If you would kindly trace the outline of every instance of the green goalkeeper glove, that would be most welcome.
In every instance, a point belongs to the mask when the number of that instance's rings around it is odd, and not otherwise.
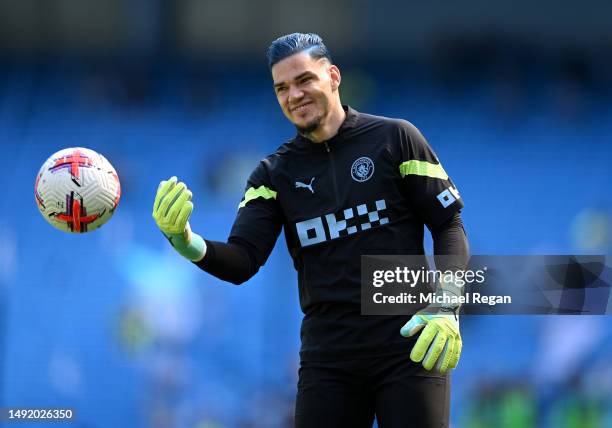
[[[192,194],[182,182],[177,183],[177,177],[173,176],[169,180],[161,182],[158,188],[153,208],[152,215],[157,225],[176,251],[184,257],[192,261],[199,261],[204,257],[206,250],[206,246],[205,242],[201,236],[192,232],[188,220],[193,210],[193,203],[191,202]]]
[[[460,357],[462,346],[458,318],[452,308],[437,308],[437,313],[431,313],[427,308],[416,313],[401,329],[400,333],[405,337],[410,337],[423,330],[420,335],[410,354],[411,361],[422,362],[423,367],[427,370],[431,370],[435,367],[442,374],[448,370],[456,367]]]

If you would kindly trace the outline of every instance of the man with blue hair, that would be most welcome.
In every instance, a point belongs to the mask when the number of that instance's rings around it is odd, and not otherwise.
[[[297,135],[261,161],[249,177],[228,242],[210,241],[191,231],[188,220],[193,208],[191,191],[175,177],[160,183],[154,204],[153,217],[174,248],[205,271],[221,279],[237,284],[247,281],[265,263],[284,227],[287,246],[298,274],[300,305],[304,315],[301,330],[302,343],[295,420],[297,427],[371,427],[375,417],[380,428],[448,426],[450,391],[449,369],[456,367],[462,347],[456,308],[450,307],[425,308],[412,316],[361,316],[360,284],[361,254],[424,254],[424,226],[428,226],[433,238],[435,255],[451,254],[459,257],[456,269],[467,261],[468,245],[459,212],[464,202],[423,135],[410,122],[360,113],[340,102],[341,74],[319,35],[296,33],[277,38],[270,46],[267,53],[275,94],[285,116],[297,128]]]

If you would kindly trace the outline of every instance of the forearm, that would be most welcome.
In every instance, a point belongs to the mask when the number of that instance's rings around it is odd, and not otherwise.
[[[425,328],[412,349],[410,357],[415,362],[422,362],[424,368],[428,370],[435,368],[442,373],[457,366],[460,357],[462,345],[459,329],[458,312],[460,305],[431,304],[414,315],[402,328],[400,332],[405,337],[413,336]],[[431,232],[434,243],[434,253],[436,269],[445,272],[449,270],[453,272],[465,269],[469,259],[468,246],[467,240],[460,216],[458,213]],[[461,296],[463,287],[459,287],[451,280],[447,281],[442,280],[435,291],[437,295],[443,295],[450,298]]]
[[[443,272],[455,272],[465,270],[469,260],[469,247],[460,214],[457,213],[431,232],[434,244],[434,257],[437,270]],[[445,275],[439,284],[435,294],[459,297],[463,295],[463,287],[458,286],[455,282]],[[458,309],[460,305],[455,306],[451,304],[454,312]]]
[[[202,259],[194,263],[203,270],[212,275],[222,280],[236,284],[240,284],[246,281],[256,274],[259,268],[258,264],[252,250],[248,245],[237,240],[225,243],[216,241],[205,240],[206,246],[206,253]]]
[[[437,269],[444,271],[449,270],[453,271],[465,269],[469,259],[469,246],[462,221],[459,212],[454,215],[432,232],[434,252],[434,257]]]

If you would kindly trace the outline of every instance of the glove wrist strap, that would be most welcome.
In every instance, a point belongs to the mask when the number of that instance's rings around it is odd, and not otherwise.
[[[454,315],[454,317],[457,321],[461,305],[462,304],[456,301],[463,295],[463,288],[450,281],[440,281],[435,292],[437,302],[444,302],[430,305],[423,309],[421,312],[431,315]]]
[[[186,234],[168,234],[166,236],[175,250],[184,257],[194,262],[202,260],[205,256],[207,247],[205,241],[200,235],[190,231]]]

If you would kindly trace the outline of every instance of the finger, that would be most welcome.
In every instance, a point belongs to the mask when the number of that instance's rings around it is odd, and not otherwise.
[[[169,213],[167,217],[168,224],[173,224],[175,223],[180,212],[185,203],[191,200],[192,196],[192,192],[187,189],[181,193],[173,204],[171,205]]]
[[[452,369],[456,367],[459,361],[462,349],[462,341],[460,337],[455,338],[455,344],[452,355],[449,362],[449,368]]]
[[[157,191],[155,200],[154,205],[154,212],[160,213],[159,208],[164,199],[168,193],[175,185],[177,181],[177,177],[173,175],[169,180],[165,181],[161,181]]]
[[[189,218],[193,210],[193,203],[190,201],[186,201],[180,211],[174,224],[178,234],[184,231],[187,224]]]
[[[436,367],[439,372],[443,375],[449,368],[449,364],[453,355],[455,347],[455,340],[449,338],[446,342],[444,349],[439,358]]]
[[[184,183],[180,182],[173,187],[167,194],[162,201],[159,207],[158,212],[159,214],[167,220],[168,214],[170,207],[174,204],[181,193],[186,189],[186,185]]]
[[[401,328],[400,333],[403,337],[408,337],[412,336],[418,332],[426,325],[426,321],[419,315],[415,315]]]
[[[423,359],[432,341],[436,335],[437,331],[433,325],[429,323],[421,333],[411,352],[410,357],[414,362],[421,362]]]
[[[423,360],[423,365],[425,369],[429,370],[433,369],[445,346],[448,338],[444,333],[440,331],[436,336],[432,344],[429,348]]]

